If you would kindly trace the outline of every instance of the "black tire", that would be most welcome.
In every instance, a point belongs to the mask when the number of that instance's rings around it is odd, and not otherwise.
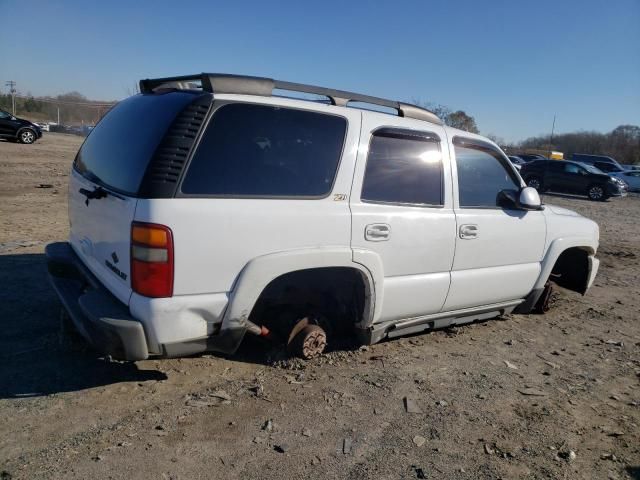
[[[590,200],[595,201],[605,201],[608,197],[607,198],[605,187],[599,184],[591,184],[587,189],[587,195]]]
[[[543,182],[542,180],[539,176],[533,175],[526,177],[526,182],[527,186],[534,188],[540,193],[544,192],[543,191]]]
[[[18,139],[20,143],[27,144],[32,144],[36,141],[37,137],[37,135],[35,131],[29,128],[26,128],[21,130],[18,134]]]

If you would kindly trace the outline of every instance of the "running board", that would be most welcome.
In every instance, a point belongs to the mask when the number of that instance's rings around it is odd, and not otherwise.
[[[517,300],[487,305],[480,307],[467,308],[453,311],[443,312],[412,318],[378,327],[384,332],[386,337],[393,338],[430,329],[442,328],[451,325],[456,325],[468,323],[477,320],[489,319],[510,312],[518,305],[523,302],[523,298]],[[373,329],[377,330],[376,325]]]

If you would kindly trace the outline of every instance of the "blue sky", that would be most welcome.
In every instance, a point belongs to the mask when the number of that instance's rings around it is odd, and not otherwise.
[[[94,99],[120,99],[126,97],[140,78],[207,71],[257,75],[348,90],[407,101],[416,98],[464,110],[475,117],[481,131],[513,141],[550,131],[553,115],[557,114],[556,131],[593,130],[608,131],[623,123],[640,124],[640,0],[560,0],[359,2],[340,1],[308,2],[227,1],[223,2],[128,1],[112,0],[107,2],[47,0],[31,0],[26,17],[22,0],[0,0],[3,22],[0,31],[0,90],[6,80],[16,80],[20,92],[50,96],[74,90]]]

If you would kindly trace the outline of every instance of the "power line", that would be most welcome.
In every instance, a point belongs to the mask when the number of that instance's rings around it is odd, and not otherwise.
[[[12,96],[12,114],[14,117],[16,112],[15,109],[15,98],[17,90],[16,91],[15,85],[16,87],[16,82],[12,80],[8,80],[10,81],[6,81],[5,86],[8,86],[10,92]]]
[[[14,95],[17,97],[23,99],[32,99],[38,102],[50,103],[64,105],[70,105],[92,107],[100,108],[111,107],[118,102],[103,103],[91,102],[77,102],[66,100],[61,100],[50,98],[37,97],[22,95]]]

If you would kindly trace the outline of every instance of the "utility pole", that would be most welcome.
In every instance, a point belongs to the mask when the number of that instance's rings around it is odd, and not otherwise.
[[[16,82],[12,80],[5,82],[5,85],[9,87],[9,90],[12,96],[12,113],[14,117],[16,113],[15,106],[15,95],[17,91],[15,87],[16,86]]]
[[[551,158],[553,147],[553,138],[555,126],[556,116],[554,113],[552,128],[550,137],[549,154],[549,158]]]

